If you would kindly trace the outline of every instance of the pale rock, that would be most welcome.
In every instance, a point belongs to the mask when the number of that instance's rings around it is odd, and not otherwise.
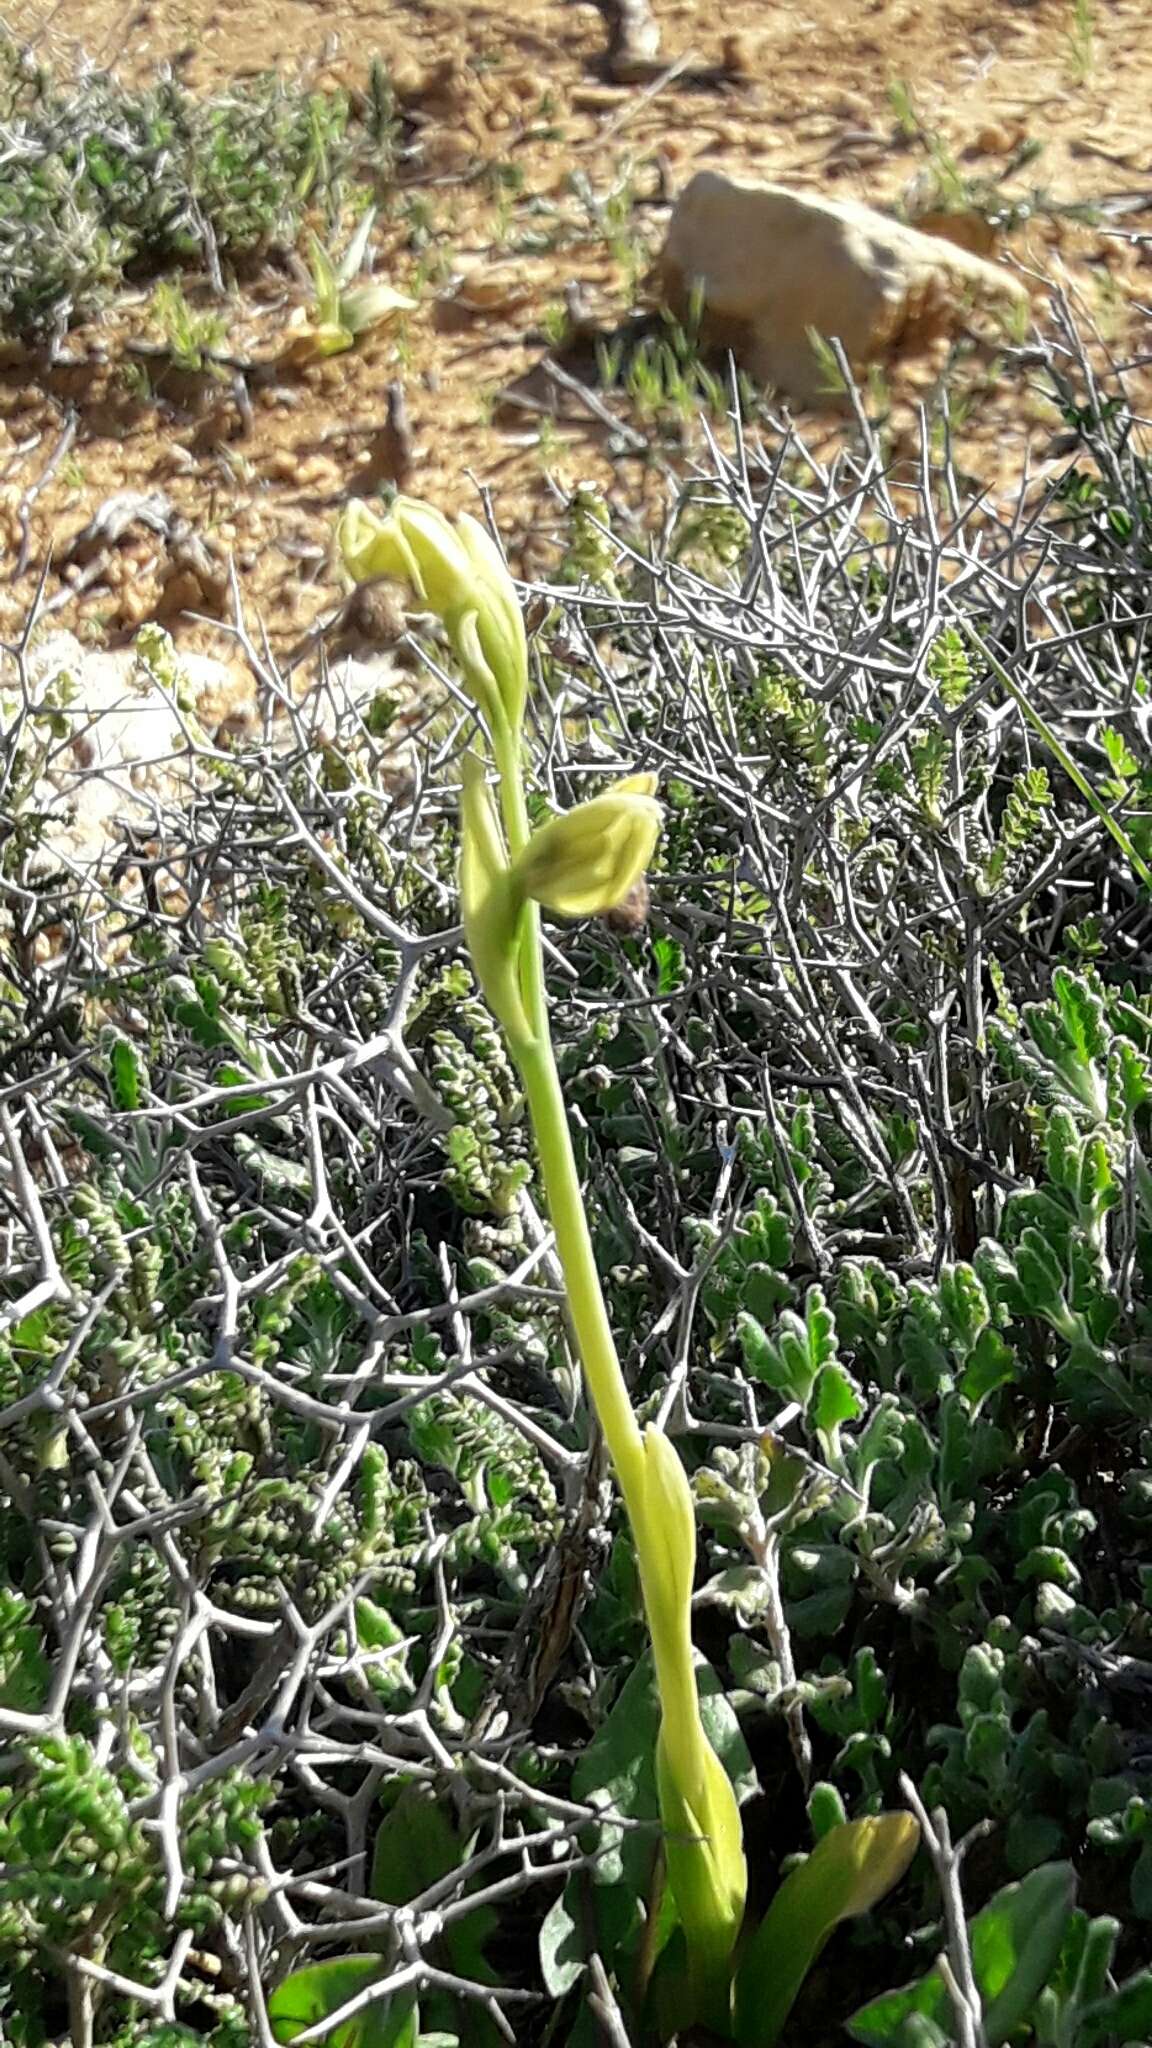
[[[26,664],[28,704],[33,714],[27,739],[46,753],[38,778],[23,802],[47,821],[37,865],[60,862],[78,868],[99,867],[113,860],[129,839],[148,839],[204,784],[219,746],[241,738],[260,743],[265,727],[254,678],[242,664],[183,650],[173,654],[174,688],[165,686],[132,646],[114,650],[86,648],[68,631],[53,631],[30,649]],[[311,743],[334,736],[351,707],[365,708],[395,674],[393,657],[384,654],[370,661],[334,664],[323,686],[314,685],[299,698],[298,710]],[[20,700],[13,663],[0,670],[0,723],[10,729]],[[280,713],[269,730],[273,757],[299,745],[300,726]],[[63,729],[54,735],[47,721],[50,713]]]
[[[703,291],[705,341],[730,348],[754,377],[799,403],[828,403],[827,373],[810,341],[810,333],[839,340],[854,368],[898,350],[914,351],[954,328],[975,308],[1005,310],[1027,300],[1024,288],[1011,274],[967,250],[908,227],[855,201],[799,192],[775,185],[740,183],[713,171],[694,175],[675,206],[656,272],[664,298],[681,315],[697,290]]]
[[[32,706],[56,711],[65,731],[48,743],[48,756],[32,797],[33,807],[48,819],[42,850],[50,857],[81,865],[101,860],[125,839],[126,831],[145,835],[156,828],[162,809],[190,795],[195,783],[194,751],[188,736],[189,714],[202,735],[201,706],[209,715],[212,730],[228,721],[246,696],[252,704],[252,682],[237,668],[202,654],[180,655],[180,702],[158,685],[132,649],[87,649],[68,631],[54,631],[33,647],[27,665]],[[32,730],[44,745],[47,728],[38,723]],[[0,676],[0,692],[5,692],[10,678]]]
[[[331,743],[345,726],[350,709],[366,715],[377,697],[383,695],[405,704],[413,697],[411,678],[398,668],[395,658],[390,652],[366,652],[339,655],[329,664],[326,687],[315,687],[304,701],[309,733],[317,740]]]

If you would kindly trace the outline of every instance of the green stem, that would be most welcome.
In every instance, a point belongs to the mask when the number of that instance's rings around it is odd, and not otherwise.
[[[695,1560],[695,1527],[688,1481],[674,1453],[662,1440],[647,1441],[636,1420],[608,1318],[550,1032],[539,909],[529,900],[519,913],[513,939],[519,1001],[505,1005],[504,1030],[521,1080],[534,1132],[545,1199],[564,1276],[570,1322],[584,1378],[605,1439],[634,1539],[660,1701],[662,1730],[656,1759],[661,1811],[672,1816],[677,1875],[672,1878],[687,1941],[694,2002],[720,2021],[728,2011],[731,1951],[745,1891],[736,1801],[705,1734],[696,1682],[691,1629],[691,1591]],[[520,737],[499,715],[490,726],[507,851],[514,862],[530,839]],[[691,1848],[698,1831],[705,1839]]]
[[[498,777],[499,797],[510,855],[514,861],[531,835],[523,779],[522,746],[520,734],[509,727],[501,716],[492,720],[491,743]]]
[[[689,1613],[671,1612],[666,1590],[667,1573],[654,1549],[660,1538],[645,1498],[645,1450],[620,1363],[605,1304],[550,1035],[538,906],[528,903],[522,913],[519,961],[521,995],[531,1034],[527,1041],[509,1040],[523,1085],[535,1135],[547,1206],[566,1283],[570,1318],[583,1371],[617,1477],[634,1537],[665,1719],[675,1747],[693,1748],[690,1731],[699,1724]],[[519,735],[498,719],[491,730],[504,827],[511,856],[514,860],[530,836]]]
[[[560,1081],[546,1028],[530,1045],[514,1046],[534,1129],[548,1209],[565,1278],[569,1312],[584,1374],[616,1473],[634,1539],[660,1697],[666,1744],[684,1790],[694,1785],[703,1733],[695,1675],[689,1602],[670,1595],[682,1572],[691,1580],[693,1560],[682,1557],[678,1573],[661,1554],[662,1529],[647,1497],[645,1443],[637,1424],[609,1322],[588,1224]]]
[[[617,1354],[603,1296],[576,1165],[560,1081],[546,1028],[530,1045],[514,1046],[534,1129],[548,1209],[567,1286],[569,1310],[581,1362],[634,1530],[643,1522],[644,1449]],[[538,953],[538,939],[527,943],[524,950]]]

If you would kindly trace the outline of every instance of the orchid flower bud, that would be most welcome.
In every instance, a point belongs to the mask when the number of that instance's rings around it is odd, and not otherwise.
[[[576,918],[596,916],[619,905],[643,875],[650,862],[660,830],[663,809],[654,797],[656,777],[643,774],[622,779],[606,792],[545,823],[533,835],[514,866],[515,880],[524,893],[560,915]]]
[[[431,505],[399,495],[388,512],[381,514],[360,500],[349,504],[340,523],[339,538],[345,566],[357,581],[388,575],[408,582],[419,601],[443,620],[478,706],[490,720],[498,719],[515,733],[522,719],[527,690],[527,649],[523,623],[512,580],[495,545],[476,521],[464,514],[455,526]]]
[[[352,501],[345,510],[340,526],[340,544],[347,569],[358,581],[386,574],[409,582],[418,600],[444,619],[467,608],[472,598],[474,576],[470,559],[449,520],[431,506],[399,496],[384,515],[362,501]]]
[[[511,578],[500,552],[487,531],[468,513],[460,514],[457,524],[458,535],[472,562],[479,585],[487,602],[478,607],[478,634],[488,665],[498,675],[506,718],[514,730],[519,727],[523,714],[528,682],[527,645],[521,610]]]

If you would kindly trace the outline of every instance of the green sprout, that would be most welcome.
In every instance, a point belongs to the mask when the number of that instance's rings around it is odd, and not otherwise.
[[[1083,86],[1090,80],[1095,64],[1095,9],[1091,0],[1073,0],[1071,18],[1066,37],[1069,66],[1074,82]]]
[[[190,373],[205,371],[218,376],[223,374],[213,359],[227,338],[227,322],[218,311],[198,312],[190,306],[178,281],[161,280],[154,290],[150,310],[152,321],[159,331],[169,358],[175,367]]]
[[[293,340],[294,346],[320,358],[352,349],[361,335],[414,307],[416,302],[387,283],[366,278],[355,282],[363,266],[377,212],[370,206],[364,213],[339,264],[314,234],[311,239],[311,274],[314,303],[303,321],[297,325]]]

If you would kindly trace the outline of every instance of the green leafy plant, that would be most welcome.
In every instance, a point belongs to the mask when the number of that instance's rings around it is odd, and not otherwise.
[[[1017,1884],[1003,1888],[965,1929],[982,2038],[993,2048],[1024,2034],[1049,2048],[1070,2048],[1111,2039],[1135,2039],[1146,2033],[1152,2018],[1152,1970],[1144,1969],[1118,1984],[1111,1975],[1119,1925],[1107,1916],[1093,1919],[1075,1907],[1076,1875],[1070,1864],[1045,1864]],[[912,2044],[944,2044],[950,2037],[957,1991],[940,1964],[916,1983],[871,2002],[850,2019],[848,2033],[868,2048],[912,2048]]]
[[[149,308],[151,320],[173,365],[190,373],[213,369],[212,358],[222,345],[227,333],[226,323],[220,314],[209,311],[198,311],[191,307],[178,281],[161,280],[155,288]]]
[[[463,2048],[488,2048],[498,2036],[482,2012],[465,2021],[463,2035],[442,2030],[441,2022],[454,2016],[442,1995],[419,1998],[415,1992],[388,1989],[393,1972],[390,1940],[383,1936],[379,1953],[337,1956],[294,1970],[268,1999],[268,2015],[275,2040],[286,2044],[317,2024],[326,2026],[325,2038],[343,2048],[439,2048],[451,2040]],[[401,1787],[377,1831],[368,1893],[385,1907],[404,1909],[435,1888],[469,1853],[428,1788],[417,1783]],[[482,1947],[495,1925],[493,1910],[482,1906],[446,1930],[440,1941],[445,1966],[473,1982],[494,1981]],[[351,2004],[359,2008],[342,2022],[339,2014]]]
[[[1005,1888],[973,1921],[968,1931],[974,1978],[982,2009],[982,2031],[989,2048],[1001,2048],[1029,2019],[1058,1962],[1072,1917],[1076,1876],[1069,1865],[1052,1864],[1037,1869],[1018,1884]],[[946,2041],[952,2000],[939,1966],[915,1985],[883,1997],[854,2015],[848,2026],[854,2038],[872,2048],[919,2040]],[[927,2023],[930,2032],[908,2029],[912,2017]]]
[[[126,88],[110,73],[89,70],[80,80],[54,74],[6,34],[0,38],[0,116],[14,139],[0,198],[0,325],[7,334],[35,338],[60,332],[104,304],[128,270],[151,274],[192,261],[237,264],[271,248],[294,249],[308,213],[318,210],[333,226],[358,192],[386,187],[391,177],[395,125],[386,79],[377,64],[363,113],[354,118],[345,94],[307,91],[271,73],[200,98],[169,77],[140,89]]]

